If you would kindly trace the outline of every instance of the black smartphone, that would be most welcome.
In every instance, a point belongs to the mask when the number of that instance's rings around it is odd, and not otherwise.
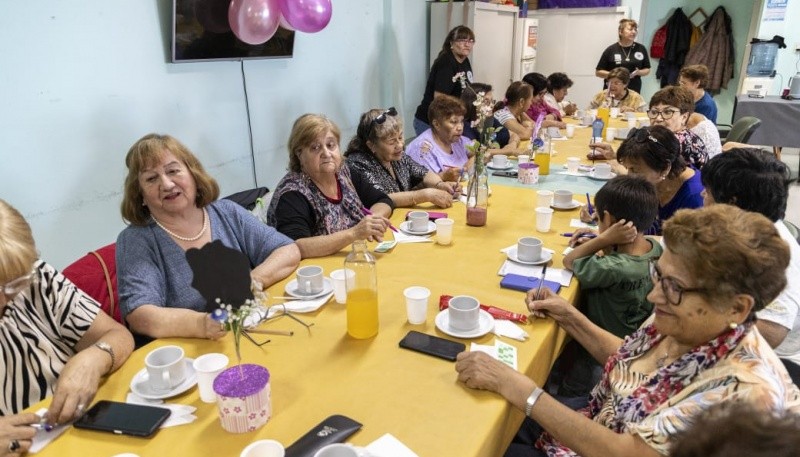
[[[466,349],[465,344],[411,330],[399,343],[400,347],[416,351],[455,362],[458,353],[462,352]]]
[[[158,407],[117,402],[105,400],[101,400],[94,405],[79,419],[73,424],[77,428],[89,429],[142,437],[147,437],[153,434],[169,416],[171,411],[167,409]]]
[[[508,177],[514,178],[518,177],[518,172],[516,171],[496,171],[492,173],[493,176]]]

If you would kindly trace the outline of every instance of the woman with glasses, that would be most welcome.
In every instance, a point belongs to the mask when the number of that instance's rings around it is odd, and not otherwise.
[[[420,135],[430,127],[432,121],[429,117],[429,106],[434,99],[442,95],[447,95],[456,97],[460,96],[465,85],[473,81],[472,67],[468,57],[475,43],[475,36],[472,30],[468,27],[462,25],[454,28],[447,34],[441,50],[432,65],[427,81],[422,101],[416,110],[413,125],[416,134]]]
[[[715,125],[697,113],[695,117],[694,126],[690,131],[687,124],[693,114],[694,104],[691,92],[687,89],[677,86],[671,86],[660,90],[654,94],[650,101],[647,113],[652,125],[661,125],[671,130],[678,138],[681,144],[681,154],[687,163],[698,170],[702,168],[709,158],[722,152],[719,135]],[[702,136],[695,132],[701,132]]]
[[[698,208],[703,206],[701,172],[687,165],[680,153],[680,143],[673,133],[663,126],[653,126],[633,130],[629,136],[622,144],[617,153],[617,161],[626,169],[628,174],[641,176],[656,187],[659,203],[658,217],[648,234],[660,235],[663,222],[671,217],[677,210],[685,208]]]
[[[473,142],[468,138],[463,136],[464,120],[466,109],[459,99],[445,95],[436,98],[429,107],[429,117],[431,121],[431,126],[411,142],[407,148],[408,156],[431,171],[439,175],[440,179],[447,182],[457,182],[470,159],[470,154],[467,148]]]
[[[348,167],[344,166],[339,147],[340,133],[338,126],[325,116],[314,114],[304,114],[294,122],[288,143],[289,157],[289,171],[278,183],[268,209],[267,218],[268,224],[287,236],[295,240],[302,258],[319,257],[333,254],[358,240],[381,241],[384,233],[390,226],[389,218],[395,205],[388,196],[359,175],[351,175]]]
[[[352,176],[357,176],[388,195],[397,207],[408,207],[430,202],[440,208],[452,207],[453,194],[458,190],[458,183],[443,181],[441,177],[415,161],[404,153],[403,123],[394,106],[387,110],[373,109],[361,115],[356,134],[350,142],[345,153],[346,161]]]
[[[548,93],[549,84],[547,79],[541,73],[528,73],[523,77],[523,81],[531,86],[535,95],[533,102],[526,112],[529,118],[535,121],[541,114],[543,117],[542,128],[552,127],[565,128],[566,124],[562,120],[561,114],[559,110],[550,106],[545,100]]]
[[[606,367],[600,381],[586,402],[568,401],[569,407],[544,392],[533,380],[481,352],[460,353],[456,364],[458,379],[468,387],[496,392],[528,416],[505,456],[529,456],[649,456],[666,455],[678,433],[690,426],[697,415],[714,404],[736,401],[749,404],[761,414],[800,414],[800,394],[782,364],[755,327],[755,313],[776,297],[786,283],[785,270],[789,261],[789,249],[771,222],[763,216],[726,205],[717,205],[704,209],[679,211],[664,227],[665,250],[660,259],[652,261],[650,270],[653,288],[647,298],[656,307],[653,315],[634,333],[623,340],[593,325],[584,314],[556,294],[544,289],[540,296],[534,288],[525,299],[531,312],[541,318],[552,318]]]
[[[607,88],[597,93],[590,103],[590,109],[595,109],[600,107],[615,108],[619,108],[620,113],[631,112],[644,112],[647,106],[645,101],[639,93],[628,86],[631,80],[629,71],[622,67],[618,67],[607,72],[607,80],[608,84]]]
[[[650,74],[651,65],[646,47],[635,41],[638,31],[638,26],[636,21],[629,19],[622,19],[619,23],[618,33],[619,40],[605,49],[596,67],[596,76],[605,80],[604,89],[610,82],[610,72],[617,67],[623,67],[629,72],[630,82],[630,89],[640,94],[642,85],[641,77]]]
[[[101,381],[125,362],[134,348],[130,332],[102,311],[98,303],[79,289],[52,266],[39,258],[30,227],[21,214],[6,202],[0,199],[0,351],[0,370],[3,374],[0,404],[0,455],[23,453],[29,449],[34,430],[27,425],[41,420],[32,414],[13,415],[41,400],[53,396],[45,419],[51,424],[68,422],[82,415],[92,401]]]

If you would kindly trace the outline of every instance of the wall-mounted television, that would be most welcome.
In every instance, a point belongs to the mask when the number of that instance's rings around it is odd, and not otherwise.
[[[239,40],[231,30],[228,20],[228,8],[231,0],[173,0],[172,63],[187,62],[276,58],[288,58],[293,56],[294,32],[280,27],[272,38],[260,45],[251,45]]]

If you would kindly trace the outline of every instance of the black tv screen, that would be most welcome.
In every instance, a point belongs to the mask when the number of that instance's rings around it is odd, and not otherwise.
[[[190,62],[216,60],[231,60],[277,58],[287,58],[293,55],[294,32],[279,27],[274,36],[261,45],[251,45],[238,39],[231,30],[228,20],[228,8],[231,0],[173,0],[172,62]]]

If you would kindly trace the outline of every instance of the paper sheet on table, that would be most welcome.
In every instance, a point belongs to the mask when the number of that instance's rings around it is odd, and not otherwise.
[[[510,273],[530,277],[541,278],[543,266],[525,265],[506,260],[498,271],[498,275],[503,276]],[[573,274],[570,270],[555,268],[548,268],[545,277],[546,280],[557,282],[563,286],[569,286]]]
[[[518,365],[517,362],[517,349],[513,346],[496,339],[494,346],[482,345],[474,343],[471,343],[470,350],[472,352],[483,352],[517,370]]]
[[[399,231],[393,233],[394,239],[398,244],[405,243],[434,242],[429,235],[421,235],[423,236],[415,235],[410,235]]]
[[[588,228],[595,229],[598,227],[595,225],[593,225],[585,223],[578,219],[573,218],[570,222],[570,227],[577,228]]]
[[[371,457],[419,457],[413,451],[392,435],[387,433],[382,436],[365,447]]]
[[[72,424],[64,424],[56,427],[49,431],[42,429],[37,430],[32,440],[32,444],[28,452],[31,454],[39,452],[41,450],[51,442],[65,432]],[[34,413],[42,418],[47,412],[47,408],[43,408]]]

